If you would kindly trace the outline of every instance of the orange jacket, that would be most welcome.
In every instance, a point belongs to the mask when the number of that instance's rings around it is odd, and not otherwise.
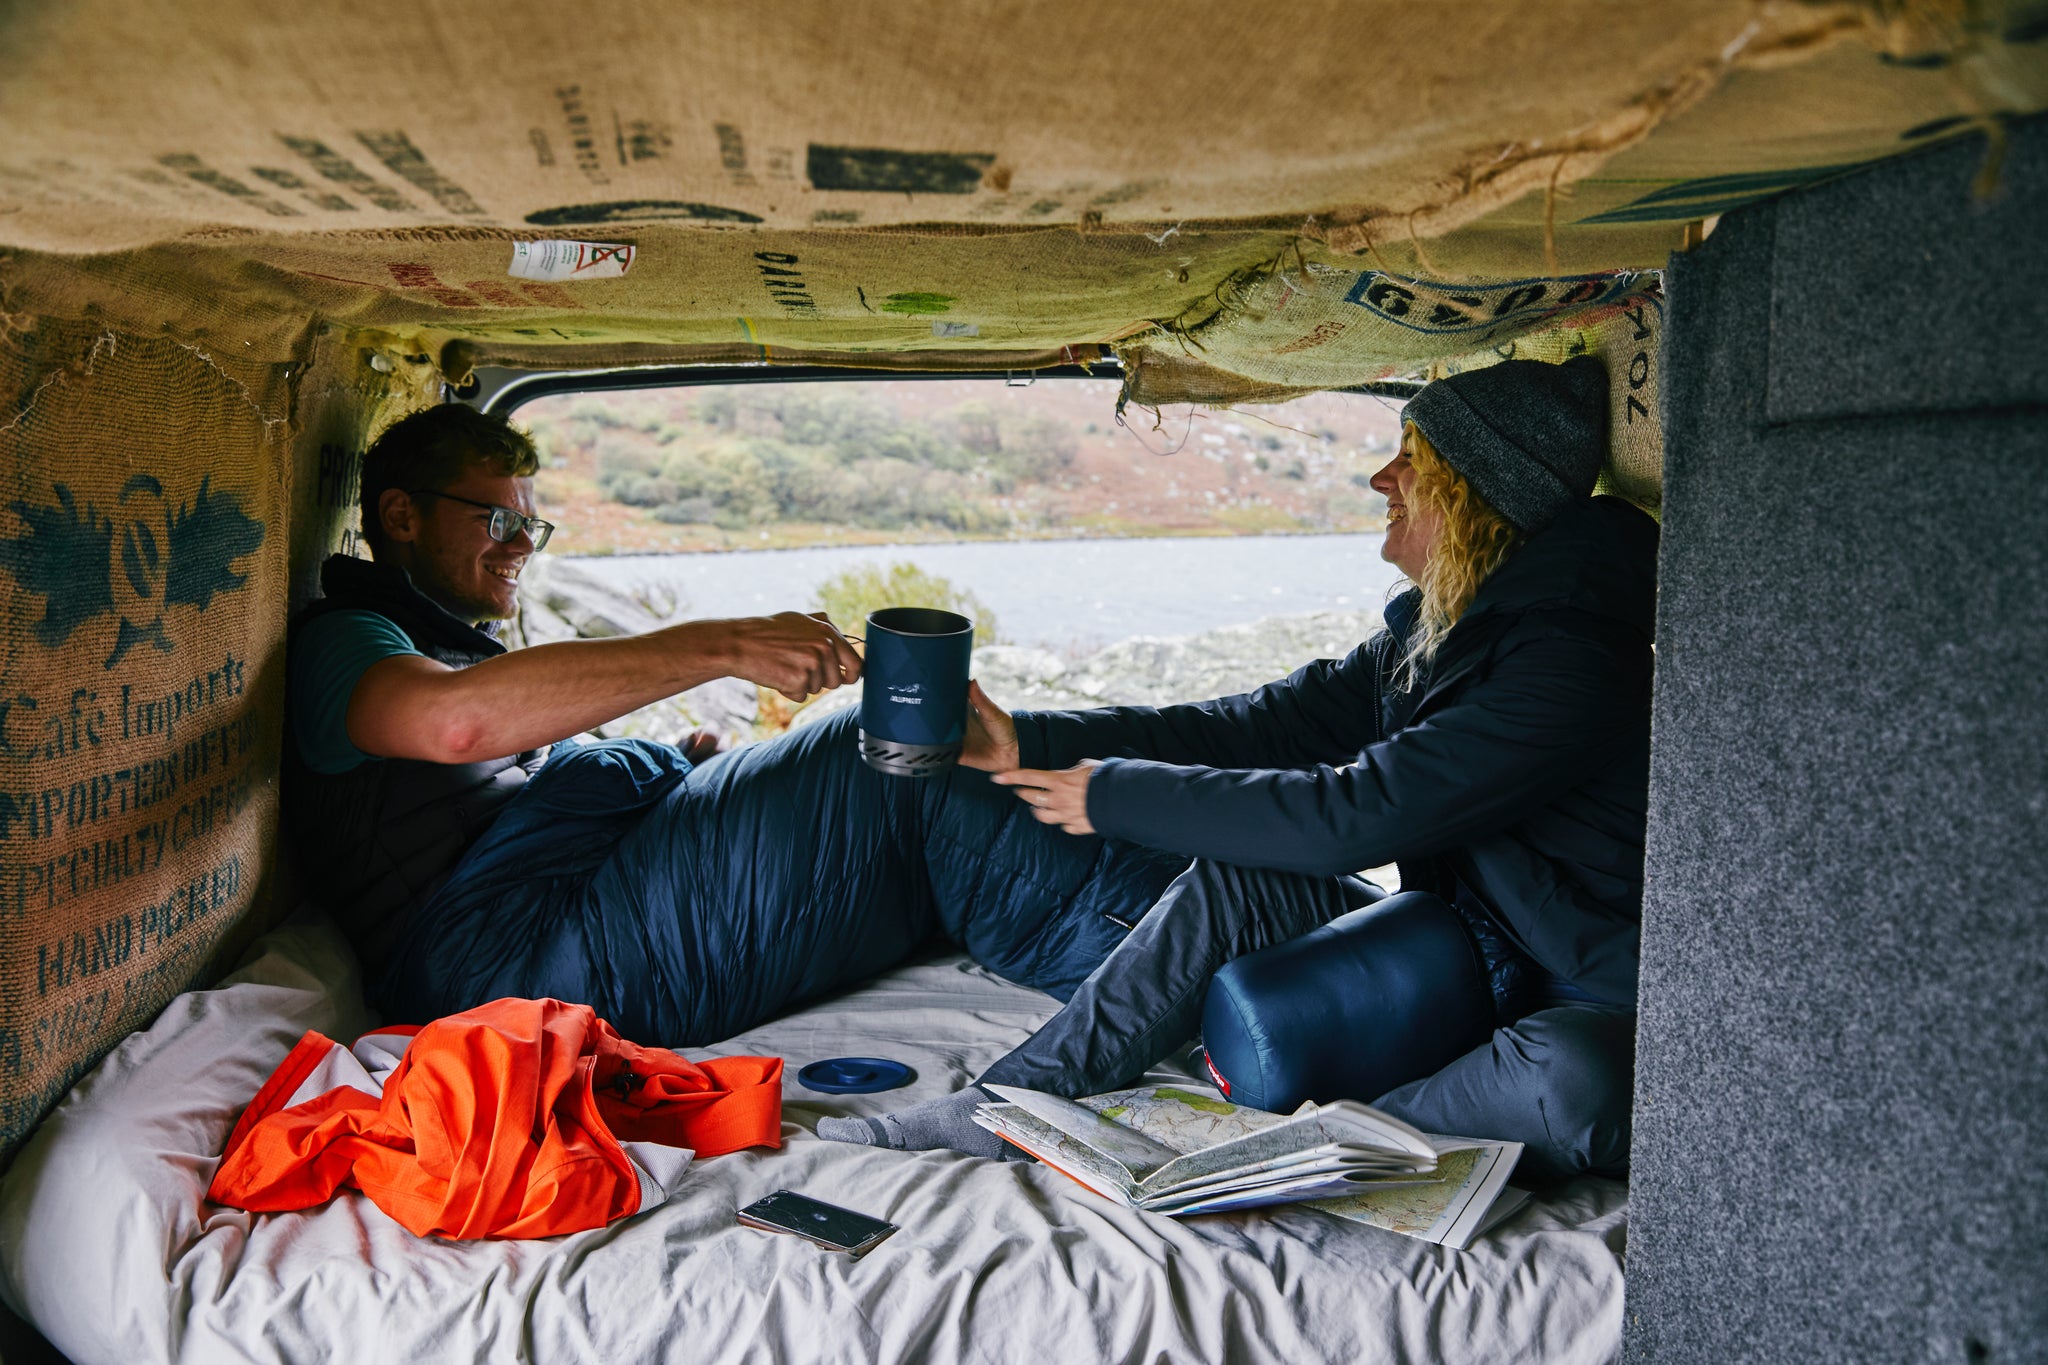
[[[650,1142],[713,1156],[751,1146],[779,1146],[782,1060],[738,1056],[693,1063],[673,1052],[626,1042],[588,1006],[508,997],[427,1025],[383,1029],[359,1040],[353,1052],[309,1031],[259,1091],[236,1125],[209,1191],[212,1201],[256,1212],[310,1208],[353,1186],[415,1234],[460,1238],[548,1236],[600,1226],[659,1200],[662,1188],[631,1160],[621,1143]],[[377,1069],[395,1059],[378,1092]]]

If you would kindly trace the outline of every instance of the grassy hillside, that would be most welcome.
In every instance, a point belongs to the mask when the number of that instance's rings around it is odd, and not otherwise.
[[[540,507],[562,527],[552,548],[568,555],[983,539],[1355,531],[1381,528],[1384,503],[1366,484],[1398,440],[1398,419],[1391,405],[1358,396],[1325,394],[1283,405],[1219,412],[1177,410],[1160,418],[1132,408],[1128,428],[1115,424],[1116,383],[1050,380],[1026,386],[966,380],[763,385],[563,396],[534,402],[517,413],[543,450]]]

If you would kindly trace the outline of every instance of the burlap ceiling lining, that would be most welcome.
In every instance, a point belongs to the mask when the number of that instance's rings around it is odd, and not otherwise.
[[[427,353],[459,339],[573,360],[581,347],[761,347],[816,352],[1051,351],[1185,318],[1224,281],[1287,250],[1309,263],[1454,281],[1503,281],[1658,267],[1692,220],[2010,112],[2048,105],[2048,75],[2019,0],[1970,6],[1722,1],[1673,9],[1576,1],[1529,11],[1394,3],[1307,5],[1279,24],[1226,7],[1038,5],[934,8],[802,1],[749,7],[606,7],[569,23],[520,5],[393,10],[368,26],[357,9],[146,8],[87,1],[8,10],[0,53],[0,117],[17,137],[0,159],[0,241],[20,247],[0,270],[0,307],[291,357],[309,318],[408,334]],[[630,242],[640,254],[626,278],[548,284],[508,276],[512,241],[540,237]],[[576,196],[612,206],[591,222],[563,218]],[[1129,79],[1132,53],[1169,81]]]

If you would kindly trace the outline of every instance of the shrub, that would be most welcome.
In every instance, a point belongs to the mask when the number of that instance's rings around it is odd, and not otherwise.
[[[1071,466],[1078,452],[1078,444],[1070,428],[1063,422],[1034,413],[1005,424],[1005,437],[1000,465],[1004,472],[1026,482],[1044,481]]]
[[[696,396],[694,411],[698,421],[708,426],[731,428],[736,425],[738,406],[736,390],[729,388],[714,387],[699,392]]]
[[[654,509],[653,516],[665,524],[708,524],[712,522],[718,510],[709,498],[694,497],[665,504]]]
[[[655,508],[674,501],[680,495],[676,485],[660,477],[628,471],[622,471],[602,477],[601,486],[612,500],[629,506]]]
[[[815,591],[814,604],[842,628],[858,633],[869,612],[895,606],[922,606],[957,612],[974,620],[976,644],[994,644],[998,639],[994,614],[973,594],[908,562],[896,562],[887,566],[861,565],[847,569],[822,582]]]
[[[660,470],[661,453],[636,444],[614,441],[608,443],[598,458],[598,475],[601,480],[626,473],[653,474]]]
[[[1064,422],[1038,414],[1020,414],[999,410],[983,400],[969,400],[949,410],[939,427],[950,435],[952,446],[935,454],[934,462],[951,469],[985,473],[1004,489],[1018,482],[1040,482],[1071,466],[1078,452],[1078,442],[1071,428]]]
[[[733,528],[776,520],[811,521],[884,530],[923,528],[977,535],[1014,526],[1014,513],[997,499],[1060,476],[1077,456],[1077,436],[1066,423],[977,398],[961,404],[932,421],[904,417],[888,404],[858,393],[780,388],[763,391],[715,390],[625,413],[595,405],[578,406],[574,434],[597,456],[599,489],[613,501],[654,510],[663,522],[706,522]]]
[[[773,519],[777,509],[775,481],[766,464],[748,442],[716,445],[708,449],[680,451],[671,455],[662,467],[662,477],[672,490],[663,503],[687,503],[702,498],[715,508],[717,524],[744,524]]]

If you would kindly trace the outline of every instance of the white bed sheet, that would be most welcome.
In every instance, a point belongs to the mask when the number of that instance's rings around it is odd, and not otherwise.
[[[182,996],[79,1083],[0,1179],[0,1294],[78,1365],[179,1361],[1024,1361],[1607,1361],[1619,1351],[1625,1185],[1588,1179],[1529,1207],[1462,1254],[1299,1208],[1170,1220],[1115,1207],[1046,1167],[826,1144],[811,1134],[821,1115],[883,1111],[958,1088],[1049,1014],[1053,1003],[956,957],[915,965],[703,1052],[775,1054],[788,1059],[783,1147],[691,1163],[665,1204],[604,1229],[540,1241],[455,1243],[417,1239],[355,1193],[310,1212],[257,1216],[205,1203],[217,1155],[238,1112],[306,1028],[347,1040],[367,1027],[351,954],[330,925],[306,920],[269,935],[256,958],[217,989]],[[735,1208],[784,1187],[892,1220],[902,1229],[861,1261],[734,1224]],[[912,1087],[875,1096],[816,1096],[794,1080],[803,1062],[847,1054],[896,1057],[917,1069]]]

